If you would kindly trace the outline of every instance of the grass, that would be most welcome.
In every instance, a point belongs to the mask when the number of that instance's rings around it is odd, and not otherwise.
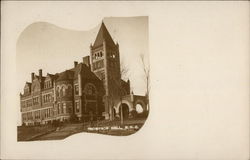
[[[53,127],[52,125],[36,126],[24,126],[18,127],[18,141],[25,141],[46,140],[58,140],[63,139],[71,135],[82,132],[86,132],[93,133],[109,135],[118,136],[125,136],[130,135],[138,131],[138,129],[110,129],[112,126],[116,126],[120,128],[124,128],[124,126],[127,126],[136,125],[140,128],[142,127],[145,121],[145,119],[128,119],[124,121],[122,126],[120,120],[114,121],[110,121],[106,120],[97,122],[89,123],[73,123],[63,124],[62,126],[58,127]],[[97,130],[91,131],[87,129],[90,127],[108,127],[110,128],[106,130],[101,130],[95,131]]]

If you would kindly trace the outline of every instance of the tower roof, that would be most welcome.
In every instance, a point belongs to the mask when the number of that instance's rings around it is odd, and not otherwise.
[[[102,45],[104,40],[110,45],[115,45],[115,44],[105,25],[102,21],[102,23],[98,33],[94,43],[93,47],[98,47],[96,46]]]

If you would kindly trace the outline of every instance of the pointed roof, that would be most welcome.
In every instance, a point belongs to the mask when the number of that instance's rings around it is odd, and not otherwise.
[[[115,44],[105,25],[102,21],[102,23],[98,33],[94,43],[93,47],[96,47],[102,45],[104,40],[110,45],[115,45]]]

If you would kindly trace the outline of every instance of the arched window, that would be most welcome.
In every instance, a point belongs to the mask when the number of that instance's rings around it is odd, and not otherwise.
[[[60,91],[60,97],[64,96],[63,95],[63,88],[61,88]]]
[[[69,84],[68,87],[67,94],[70,96],[72,96],[72,88]]]
[[[59,95],[59,87],[57,87],[56,92],[56,97],[60,96]]]
[[[63,96],[67,95],[66,94],[66,92],[65,87],[62,87]]]

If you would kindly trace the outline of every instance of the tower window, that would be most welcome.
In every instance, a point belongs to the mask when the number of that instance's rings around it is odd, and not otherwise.
[[[75,110],[77,114],[80,110],[79,102],[77,100],[75,103]]]
[[[79,95],[79,86],[77,85],[75,85],[75,95]]]

